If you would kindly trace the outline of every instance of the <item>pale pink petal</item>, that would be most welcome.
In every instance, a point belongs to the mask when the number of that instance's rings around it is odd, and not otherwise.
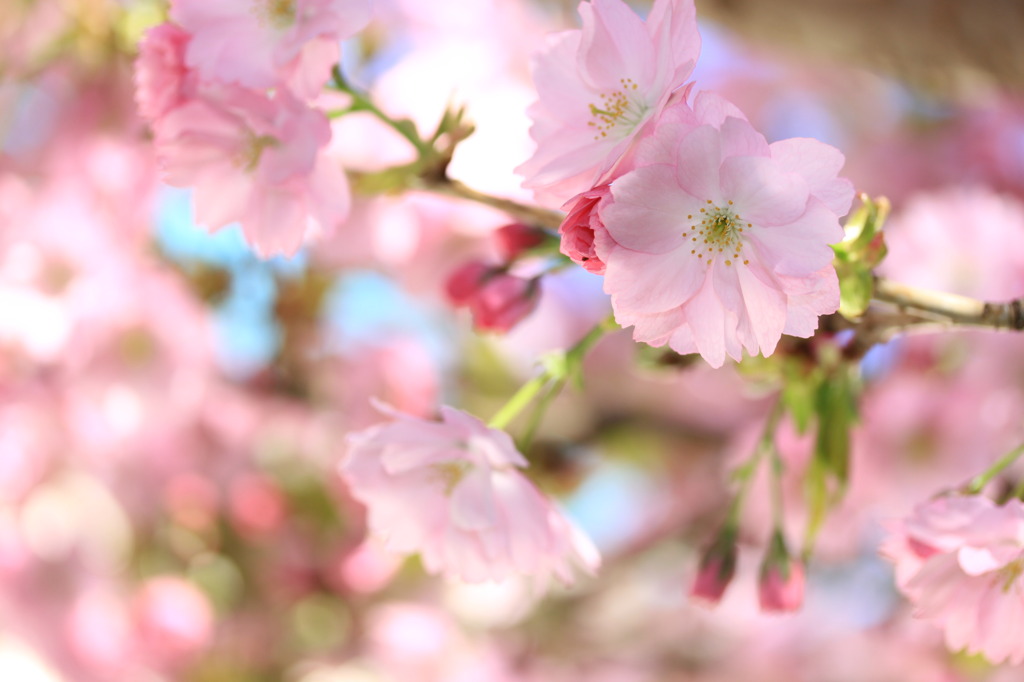
[[[329,80],[332,66],[340,61],[340,46],[336,40],[326,39],[314,39],[305,45],[302,51],[300,59],[295,61],[288,78],[288,86],[298,97],[309,100],[316,98],[321,92],[327,80]]]
[[[307,214],[304,199],[299,189],[290,187],[272,187],[264,189],[253,196],[247,214],[243,219],[243,230],[247,240],[262,257],[280,254],[293,255],[302,244],[307,226]]]
[[[710,126],[700,126],[688,134],[681,143],[677,151],[676,178],[679,186],[693,197],[702,202],[710,201],[717,204],[722,202],[722,187],[719,174],[722,160],[720,137],[717,131]]]
[[[757,247],[760,260],[767,267],[781,274],[793,276],[807,276],[830,264],[835,254],[829,245],[841,241],[843,232],[835,215],[822,204],[813,201],[804,213],[792,222],[774,226],[762,226],[755,224],[749,232],[749,238]]]
[[[810,337],[818,327],[819,316],[833,313],[838,309],[840,298],[838,278],[833,267],[830,265],[806,278],[792,278],[780,275],[775,275],[787,293],[788,301],[786,324],[782,333],[803,338]]]
[[[853,184],[847,179],[837,177],[845,161],[843,154],[837,149],[813,139],[803,138],[792,138],[771,143],[771,155],[781,168],[787,171],[801,174],[807,182],[812,194],[825,204],[836,216],[843,216],[848,212],[854,195]]]
[[[323,154],[319,154],[311,174],[308,179],[308,196],[310,212],[317,222],[318,234],[330,234],[348,218],[351,204],[351,194],[347,177],[340,167]]]
[[[776,283],[767,283],[761,280],[750,267],[740,266],[735,268],[739,281],[745,306],[745,312],[750,324],[749,331],[757,340],[757,344],[761,353],[767,357],[773,352],[780,338],[786,323],[787,299]]]
[[[254,192],[253,184],[247,176],[236,174],[225,174],[218,178],[211,178],[197,185],[193,195],[195,209],[196,221],[211,230],[215,230],[237,221],[242,220],[249,208]]]
[[[769,146],[763,135],[759,133],[744,119],[729,117],[724,120],[720,128],[722,157],[745,156],[768,157],[770,153]]]
[[[708,277],[703,287],[686,305],[686,312],[694,342],[700,354],[711,367],[718,368],[724,364],[726,353],[726,335],[730,332],[726,328],[727,321],[724,308],[713,291],[712,279]],[[685,351],[672,346],[677,352],[684,353]]]
[[[498,512],[490,473],[488,469],[477,467],[466,474],[453,490],[451,496],[451,512],[453,525],[462,530],[480,530],[494,526],[498,521]]]
[[[806,182],[799,174],[780,171],[771,159],[764,157],[730,157],[723,161],[721,167],[722,193],[735,202],[735,211],[746,221],[761,226],[773,226],[790,224],[805,213],[810,194]]]
[[[711,91],[701,91],[695,96],[693,107],[696,118],[701,124],[707,124],[720,129],[729,117],[747,121],[745,115],[733,104],[716,93]]]
[[[660,313],[680,306],[696,293],[704,281],[704,267],[689,252],[689,246],[680,240],[680,245],[676,250],[655,257],[623,248],[614,251],[606,262],[605,291],[612,295],[615,307],[643,314]]]
[[[677,250],[683,243],[683,235],[691,226],[693,219],[687,220],[687,216],[698,215],[703,206],[702,202],[680,191],[672,167],[659,165],[645,167],[632,172],[614,182],[611,187],[614,201],[601,208],[601,218],[607,232],[617,243],[631,250],[664,256],[668,252]]]
[[[657,347],[665,345],[673,335],[678,327],[685,324],[686,318],[681,307],[667,311],[649,315],[616,315],[616,322],[622,326],[633,326],[633,339]]]
[[[581,2],[578,9],[583,22],[583,28],[578,57],[580,77],[591,88],[597,91],[619,87],[619,78],[630,78],[641,86],[647,86],[653,78],[656,56],[645,22],[621,0],[593,0],[589,2]]]
[[[684,324],[677,329],[672,335],[668,341],[670,348],[680,355],[699,353],[699,350],[694,339],[692,331],[688,324]]]
[[[681,83],[690,76],[700,53],[701,40],[697,27],[695,3],[689,2],[680,2],[676,0],[655,0],[647,18],[648,29],[655,40],[659,54],[671,55],[671,59],[663,59],[658,61],[659,70],[671,67],[671,73],[665,74],[672,83]]]

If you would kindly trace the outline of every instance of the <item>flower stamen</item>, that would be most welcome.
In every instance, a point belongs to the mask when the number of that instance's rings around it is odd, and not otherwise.
[[[469,462],[462,460],[454,460],[435,464],[431,467],[442,484],[445,497],[450,496],[455,488],[462,480],[472,467]]]
[[[692,243],[701,239],[706,248],[702,248],[702,252],[697,254],[700,259],[710,264],[717,253],[728,253],[732,256],[724,260],[724,265],[732,266],[734,261],[739,262],[743,246],[742,234],[745,225],[750,228],[751,223],[744,223],[741,217],[730,207],[734,204],[730,199],[726,205],[720,207],[709,199],[705,201],[708,207],[699,209],[699,222],[694,221],[683,235],[690,236]],[[693,222],[695,217],[691,213],[686,219]],[[742,263],[748,266],[749,260],[743,259]],[[696,249],[690,253],[696,253]],[[707,260],[703,259],[707,254]]]
[[[1000,584],[1001,589],[1003,593],[1008,593],[1014,587],[1018,580],[1024,573],[1024,556],[1022,556],[1007,564],[996,572],[995,581]]]
[[[631,78],[621,78],[619,89],[611,93],[600,95],[600,104],[588,104],[591,118],[587,125],[595,129],[594,141],[606,138],[615,131],[617,138],[627,137],[645,118],[650,108],[644,102],[631,96],[638,86]]]
[[[254,0],[252,11],[261,25],[281,29],[287,28],[293,25],[296,19],[297,12],[294,0]]]
[[[272,136],[249,134],[248,138],[244,147],[235,157],[235,164],[247,172],[253,172],[257,167],[261,158],[263,151],[268,148],[278,144],[278,140]]]

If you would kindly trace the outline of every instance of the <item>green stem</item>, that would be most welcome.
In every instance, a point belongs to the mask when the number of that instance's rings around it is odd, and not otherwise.
[[[571,357],[581,359],[605,334],[618,328],[613,316],[610,315],[600,322],[575,344],[571,348],[566,351],[567,358]]]
[[[421,160],[427,159],[435,154],[434,148],[428,143],[422,140],[418,133],[414,124],[409,119],[399,120],[393,119],[374,104],[367,94],[357,90],[346,81],[337,64],[332,69],[332,77],[335,87],[339,90],[352,96],[354,102],[345,113],[361,111],[367,111],[393,129],[414,146]],[[333,112],[335,117],[342,114],[337,112]]]
[[[540,423],[550,404],[553,400],[561,391],[565,384],[565,379],[561,378],[554,381],[538,400],[532,412],[527,426],[521,437],[518,440],[518,445],[521,452],[526,452],[530,447]]]
[[[545,370],[522,386],[494,416],[489,423],[489,427],[497,429],[505,429],[519,414],[528,405],[551,383],[539,407],[545,409],[550,402],[560,391],[567,379],[582,360],[583,356],[591,349],[604,334],[616,328],[614,318],[610,316],[593,328],[578,342],[558,356],[552,357],[545,365]],[[531,424],[527,431],[530,440],[536,428],[536,424]],[[536,421],[541,417],[538,413]]]
[[[545,372],[524,384],[494,416],[489,422],[488,426],[495,429],[504,430],[508,425],[540,392],[550,380],[549,373]]]
[[[779,398],[773,407],[766,421],[764,430],[753,453],[747,461],[734,470],[732,477],[740,485],[731,504],[727,519],[727,523],[738,524],[740,514],[754,474],[758,468],[763,457],[767,453],[771,453],[773,457],[773,473],[775,462],[778,456],[774,444],[775,433],[784,411],[783,401]],[[773,514],[776,508],[775,499],[773,495]],[[781,486],[778,493],[781,495]]]
[[[967,495],[975,495],[981,492],[984,487],[994,478],[1001,473],[1016,461],[1024,452],[1024,443],[1013,450],[1004,455],[984,472],[975,477],[966,485],[962,488],[962,492]]]
[[[456,180],[448,178],[438,179],[431,179],[421,178],[417,188],[422,190],[463,199],[491,207],[509,214],[527,223],[554,230],[558,229],[565,217],[563,213],[521,203],[502,197],[493,196],[473,189]]]
[[[777,531],[781,531],[783,524],[784,498],[782,484],[782,478],[784,470],[784,466],[777,448],[772,444],[770,448],[771,460],[771,494],[773,526]]]

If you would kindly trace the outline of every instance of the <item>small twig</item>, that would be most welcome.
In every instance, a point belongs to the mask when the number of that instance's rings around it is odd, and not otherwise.
[[[895,305],[903,312],[913,312],[927,321],[959,326],[982,327],[998,329],[1024,330],[1024,298],[1002,303],[985,302],[961,295],[924,289],[902,284],[880,277],[875,278],[874,300]]]
[[[1024,452],[1024,445],[1021,445],[1002,456],[995,462],[984,472],[976,476],[961,488],[962,493],[968,495],[977,495],[983,490],[988,483],[1019,459]]]
[[[429,180],[420,178],[417,188],[427,191],[468,200],[495,208],[529,224],[554,230],[558,229],[564,217],[560,212],[527,205],[508,199],[489,195],[475,190],[456,180],[447,179]]]

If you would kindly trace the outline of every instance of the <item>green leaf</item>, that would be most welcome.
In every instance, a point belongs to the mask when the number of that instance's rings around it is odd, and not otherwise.
[[[802,377],[787,377],[781,396],[786,408],[794,423],[799,434],[806,433],[816,412],[815,407],[815,401],[818,379],[810,376]]]
[[[817,419],[817,429],[814,452],[805,481],[805,497],[809,512],[805,538],[805,554],[810,552],[827,512],[841,501],[847,489],[850,471],[851,431],[857,420],[857,405],[860,389],[856,366],[840,365],[823,377],[815,391],[815,411]]]

